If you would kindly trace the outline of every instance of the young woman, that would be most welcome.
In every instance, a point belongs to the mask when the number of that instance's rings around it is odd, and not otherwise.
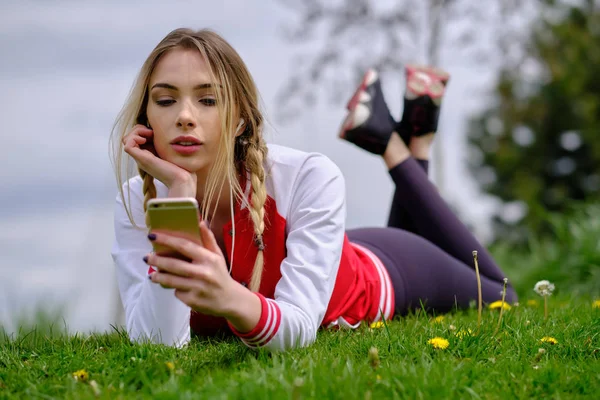
[[[244,63],[232,47],[214,32],[178,29],[168,34],[156,47],[145,62],[113,130],[114,161],[121,190],[116,202],[113,256],[129,334],[132,340],[145,340],[179,346],[188,342],[192,333],[200,336],[232,331],[248,346],[279,350],[312,344],[320,327],[357,327],[362,323],[387,319],[422,306],[440,311],[465,306],[478,295],[471,253],[478,249],[485,302],[498,299],[504,276],[488,254],[451,212],[426,177],[426,161],[447,76],[425,69],[409,72],[409,86],[417,95],[405,100],[404,118],[397,128],[385,104],[376,74],[370,70],[349,105],[350,113],[340,136],[372,152],[381,154],[397,187],[388,227],[345,231],[345,187],[341,171],[325,156],[266,144],[262,134],[263,123],[256,87]],[[173,232],[147,232],[145,220],[146,203],[153,197],[195,197],[201,205],[202,246]],[[186,257],[187,261],[153,254],[151,241],[168,246]],[[135,160],[140,175],[122,181],[124,151]],[[517,299],[511,289],[507,301]]]

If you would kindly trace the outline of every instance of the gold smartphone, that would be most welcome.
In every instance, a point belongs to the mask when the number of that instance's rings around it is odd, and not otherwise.
[[[167,231],[174,234],[194,241],[202,245],[199,224],[199,212],[198,204],[195,198],[161,198],[148,200],[147,208],[149,222],[151,231]],[[181,258],[183,257],[172,249],[152,242],[155,254]]]

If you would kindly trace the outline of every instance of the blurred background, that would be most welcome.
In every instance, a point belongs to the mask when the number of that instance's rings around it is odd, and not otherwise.
[[[331,0],[195,1],[3,0],[0,5],[0,88],[2,153],[0,163],[0,326],[9,334],[34,323],[43,315],[70,332],[104,331],[123,322],[110,253],[113,236],[113,206],[117,190],[108,155],[108,138],[115,118],[146,56],[169,31],[178,27],[211,28],[229,40],[245,60],[259,87],[267,117],[267,141],[326,154],[340,166],[347,180],[348,227],[385,225],[393,188],[381,160],[337,138],[346,103],[368,66],[381,71],[384,94],[395,119],[401,118],[405,63],[434,64],[448,71],[451,78],[443,104],[430,175],[450,205],[484,243],[488,243],[520,292],[530,291],[530,282],[550,278],[579,294],[600,294],[600,212],[596,206],[600,185],[600,41],[600,1],[502,0]]]

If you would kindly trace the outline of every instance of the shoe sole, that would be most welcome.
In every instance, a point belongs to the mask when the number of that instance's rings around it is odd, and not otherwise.
[[[450,74],[446,71],[440,68],[426,65],[414,64],[407,64],[406,69],[420,70],[425,73],[429,75],[433,78],[441,81],[445,86],[448,82],[450,78]]]
[[[342,129],[338,135],[338,138],[345,139],[345,135],[348,130],[352,129],[355,125],[353,120],[355,111],[357,106],[360,102],[361,95],[369,85],[373,84],[378,78],[377,72],[373,69],[368,69],[363,76],[363,78],[359,86],[356,90],[353,95],[347,103],[346,107],[349,113],[342,125]]]
[[[405,67],[406,73],[407,89],[406,93],[408,98],[415,98],[426,95],[431,97],[434,102],[440,103],[441,99],[444,94],[445,88],[450,76],[447,72],[437,68],[412,64],[410,64]]]

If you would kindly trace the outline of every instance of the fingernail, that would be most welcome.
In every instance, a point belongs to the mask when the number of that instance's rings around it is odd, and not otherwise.
[[[152,241],[156,239],[156,234],[152,233],[151,233],[149,234],[148,235],[148,239]]]
[[[143,259],[144,262],[147,263],[148,263],[148,256],[144,256]]]

